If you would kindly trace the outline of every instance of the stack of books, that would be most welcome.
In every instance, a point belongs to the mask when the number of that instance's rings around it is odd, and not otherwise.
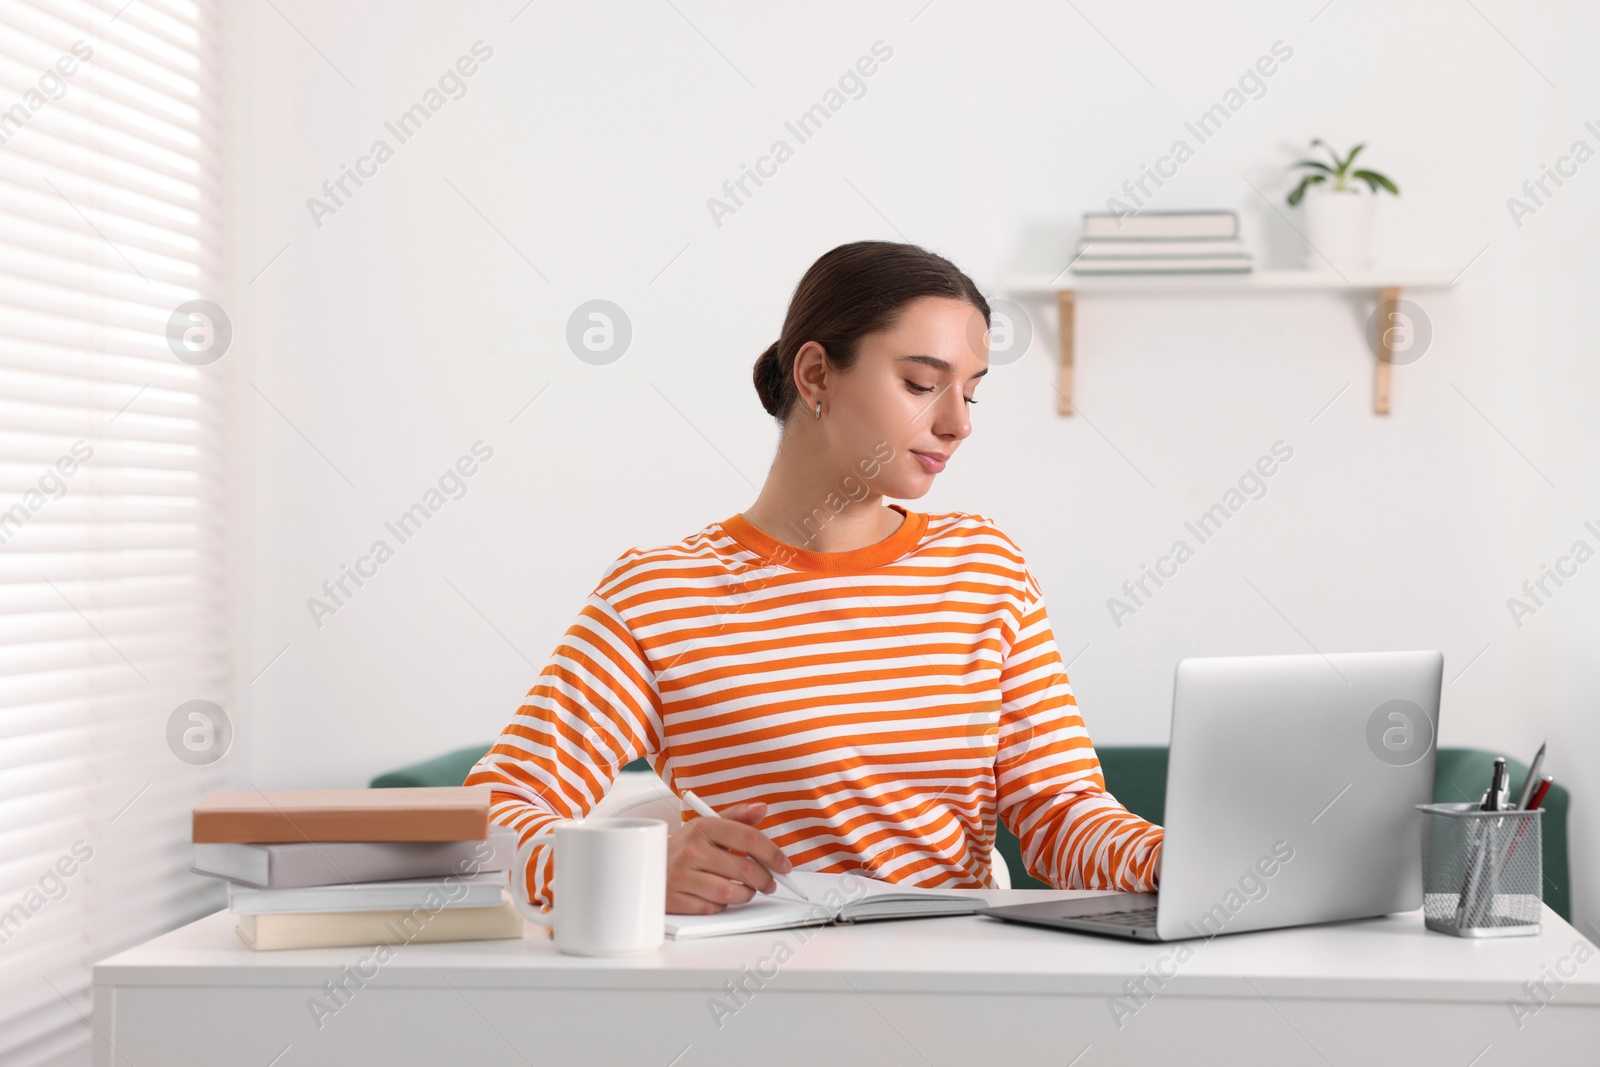
[[[1223,273],[1250,272],[1253,268],[1252,256],[1240,238],[1238,215],[1231,211],[1198,211],[1190,212],[1153,212],[1130,215],[1085,212],[1083,232],[1071,270],[1078,274]]]
[[[518,844],[516,832],[489,822],[488,786],[437,788],[226,791],[209,794],[193,811],[194,872],[228,881],[229,902],[240,938],[254,950],[513,938],[521,938],[524,922],[508,895],[507,882]]]

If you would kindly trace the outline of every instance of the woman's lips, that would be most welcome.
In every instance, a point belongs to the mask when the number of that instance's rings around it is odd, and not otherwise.
[[[944,469],[948,459],[913,450],[912,453],[930,473],[938,473]]]

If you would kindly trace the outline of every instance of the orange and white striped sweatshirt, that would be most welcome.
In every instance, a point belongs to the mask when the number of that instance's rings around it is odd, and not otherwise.
[[[644,756],[676,795],[691,789],[715,809],[758,799],[769,805],[759,826],[800,870],[859,874],[926,887],[990,887],[996,815],[1019,837],[1027,871],[1056,888],[1155,889],[1162,829],[1132,814],[1108,794],[1049,624],[1040,589],[1018,546],[987,517],[968,513],[925,514],[891,504],[905,519],[887,540],[847,553],[819,553],[786,545],[736,514],[670,546],[628,550],[609,567],[502,735],[464,781],[492,786],[492,819],[527,838],[562,819],[582,818],[601,799],[623,765]],[[553,849],[546,843],[533,849],[527,869],[530,899],[552,904]]]

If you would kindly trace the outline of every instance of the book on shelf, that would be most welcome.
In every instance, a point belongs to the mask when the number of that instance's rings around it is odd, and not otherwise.
[[[1247,273],[1253,271],[1253,262],[1250,256],[1221,256],[1217,257],[1162,257],[1078,259],[1071,266],[1073,273],[1088,275],[1138,274],[1184,274]]]
[[[1079,262],[1085,259],[1153,257],[1212,257],[1226,255],[1250,256],[1249,249],[1240,238],[1168,239],[1140,238],[1111,240],[1110,239],[1081,239],[1078,246]]]
[[[484,840],[488,837],[490,786],[450,787],[259,790],[214,791],[194,807],[192,815],[193,843],[243,843]]]
[[[510,870],[519,841],[515,829],[494,825],[485,840],[411,842],[407,841],[375,841],[248,843],[224,842],[195,844],[192,872],[256,888],[278,889],[428,877],[473,872]]]
[[[679,940],[811,926],[847,924],[862,921],[920,918],[974,914],[988,905],[981,896],[889,883],[857,873],[842,874],[796,871],[787,875],[811,898],[809,902],[791,894],[781,883],[774,894],[758,894],[750,900],[709,915],[666,914],[665,936]]]
[[[1166,239],[1231,238],[1239,236],[1239,221],[1236,211],[1172,211],[1142,212],[1135,214],[1086,212],[1083,217],[1083,237],[1087,239]]]
[[[489,907],[449,908],[430,913],[424,909],[395,909],[364,911],[238,915],[236,933],[247,946],[256,951],[306,948],[393,945],[417,942],[436,942],[522,938],[525,922],[508,896],[503,895],[500,903]]]
[[[502,900],[502,890],[507,884],[507,872],[499,871],[456,876],[351,883],[294,888],[266,889],[229,884],[229,908],[236,914],[265,914],[370,911],[401,909],[442,909],[491,906]]]

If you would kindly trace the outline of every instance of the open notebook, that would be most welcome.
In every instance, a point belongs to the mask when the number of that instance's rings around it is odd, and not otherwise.
[[[807,926],[850,923],[867,920],[916,918],[973,914],[987,906],[987,901],[975,892],[960,893],[893,884],[855,873],[840,874],[794,871],[788,875],[811,899],[804,902],[780,884],[772,895],[759,893],[749,901],[710,915],[666,914],[664,931],[669,938],[688,939]]]

